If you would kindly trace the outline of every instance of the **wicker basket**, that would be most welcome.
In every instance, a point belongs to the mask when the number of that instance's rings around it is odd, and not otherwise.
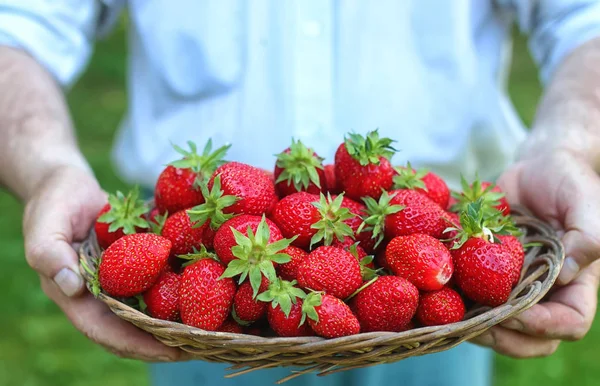
[[[325,339],[317,337],[279,338],[206,331],[178,323],[154,319],[103,293],[98,298],[108,305],[115,314],[153,335],[160,341],[169,346],[182,348],[196,359],[214,362],[230,363],[235,371],[224,376],[231,377],[259,369],[283,366],[302,368],[278,382],[283,382],[300,375],[311,372],[317,372],[321,375],[397,361],[410,357],[423,355],[447,350],[479,335],[491,327],[527,309],[542,299],[555,282],[564,261],[564,249],[555,232],[550,226],[534,218],[521,208],[513,209],[514,220],[524,233],[523,242],[536,242],[542,245],[531,248],[527,253],[520,281],[506,304],[492,309],[488,307],[475,307],[469,311],[462,322],[441,326],[418,328],[401,333],[381,332],[364,333],[335,339]],[[81,246],[80,257],[91,267],[96,267],[97,259],[101,253],[93,233]],[[89,274],[81,268],[83,274],[89,284]]]

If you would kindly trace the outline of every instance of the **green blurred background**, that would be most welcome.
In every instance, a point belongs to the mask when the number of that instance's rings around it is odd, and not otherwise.
[[[0,386],[18,386],[58,385],[67,386],[124,385],[128,386],[147,385],[149,381],[144,364],[134,361],[118,359],[88,341],[72,327],[54,304],[45,297],[39,288],[37,276],[25,264],[21,228],[22,205],[9,195],[0,190],[0,242],[3,264],[0,269]],[[126,108],[125,79],[126,44],[126,22],[123,21],[109,38],[99,43],[86,73],[68,97],[82,148],[104,188],[109,191],[127,188],[111,171],[108,155],[115,130]],[[596,365],[597,346],[600,342],[600,320],[585,339],[576,343],[563,343],[556,354],[548,358],[529,360],[515,360],[498,356],[495,374],[495,384],[499,386],[542,385],[549,386],[570,384],[577,385],[595,385],[600,377],[600,367]],[[511,75],[510,92],[519,112],[526,123],[531,122],[540,93],[536,70],[529,56],[524,39],[517,36],[515,43],[515,56]]]

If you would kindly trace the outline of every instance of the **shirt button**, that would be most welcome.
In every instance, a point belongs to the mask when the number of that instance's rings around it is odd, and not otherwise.
[[[315,38],[320,36],[322,32],[322,27],[320,23],[316,21],[311,20],[309,21],[305,21],[302,28],[305,35],[306,36],[311,38]]]

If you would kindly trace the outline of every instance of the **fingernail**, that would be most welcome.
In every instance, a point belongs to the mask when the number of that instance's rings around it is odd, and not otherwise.
[[[492,347],[495,345],[495,338],[494,338],[492,333],[488,332],[483,334],[476,338],[476,341],[480,344],[485,346]]]
[[[567,284],[573,280],[578,274],[580,270],[580,266],[577,263],[573,257],[567,257],[564,262],[563,267],[559,275],[558,280],[560,284]]]
[[[80,275],[76,274],[75,272],[68,268],[63,268],[54,276],[54,281],[59,287],[64,294],[69,297],[73,296],[78,293],[81,289],[83,285],[83,281]]]
[[[506,328],[513,330],[519,331],[523,331],[524,327],[523,323],[519,320],[515,318],[512,318],[502,323],[501,325]]]

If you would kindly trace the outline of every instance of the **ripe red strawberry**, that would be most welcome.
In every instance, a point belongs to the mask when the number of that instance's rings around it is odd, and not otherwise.
[[[422,234],[413,234],[406,236],[399,236],[392,239],[386,248],[386,261],[388,266],[394,274],[404,278],[408,280],[415,285],[418,289],[428,291],[440,289],[446,284],[452,275],[453,269],[452,256],[446,247],[438,240],[428,235]]]
[[[122,237],[109,246],[102,255],[98,273],[98,282],[102,289],[111,296],[120,297],[131,297],[142,293],[155,284],[166,265],[170,254],[171,242],[166,238],[150,233],[136,233]]]
[[[455,267],[455,281],[466,296],[478,303],[492,307],[499,306],[507,301],[511,291],[514,278],[514,270],[513,257],[501,244],[493,243],[477,237],[469,238],[460,248],[452,251]]]
[[[125,196],[121,192],[117,192],[116,195],[110,195],[108,199],[109,203],[104,206],[98,214],[95,224],[95,232],[98,243],[101,248],[106,249],[117,240],[127,234],[139,233],[144,232],[149,226],[143,215],[147,212],[147,208],[143,201],[139,199],[139,192],[136,187]]]
[[[342,193],[342,188],[339,183],[336,177],[335,172],[335,165],[329,164],[324,166],[324,170],[326,182],[327,189],[329,193],[334,194],[338,194]]]
[[[253,293],[254,292],[249,281],[244,281],[239,287],[234,297],[233,310],[234,318],[244,324],[252,323],[260,319],[265,315],[267,307],[267,303],[257,300]],[[258,292],[259,294],[267,290],[270,282],[263,275]]]
[[[318,195],[321,191],[325,191],[327,187],[324,169],[322,164],[323,158],[319,157],[315,152],[308,148],[300,141],[296,141],[292,140],[291,146],[278,155],[274,173],[278,194],[282,197],[298,192],[303,191]]]
[[[459,217],[457,213],[447,211],[444,218],[447,224],[447,228],[456,228],[454,229],[445,231],[443,234],[443,242],[446,247],[451,248],[454,244],[461,228],[460,221]]]
[[[288,281],[297,280],[297,275],[298,269],[301,264],[307,257],[308,253],[302,249],[294,246],[290,246],[281,252],[287,254],[292,258],[289,262],[283,264],[279,264],[276,268],[277,274],[283,279]]]
[[[443,325],[458,322],[463,319],[465,312],[465,305],[460,295],[455,291],[449,288],[445,287],[440,290],[422,293],[416,315],[419,322],[425,326],[430,326]]]
[[[367,196],[378,199],[383,190],[388,190],[392,185],[395,172],[389,160],[393,155],[395,151],[391,145],[393,141],[387,138],[380,138],[377,130],[367,133],[366,138],[352,132],[338,148],[335,155],[335,174],[342,189],[349,198],[359,200],[363,197]]]
[[[249,227],[254,232],[256,232],[263,217],[251,215],[240,215],[225,222],[216,233],[214,239],[214,249],[217,255],[223,264],[227,265],[236,258],[232,250],[234,246],[238,245],[232,228],[245,235]],[[267,243],[272,243],[281,240],[283,237],[278,227],[270,219],[265,219],[266,223],[268,227],[270,236]]]
[[[217,167],[224,163],[223,158],[231,145],[224,146],[212,152],[212,141],[208,140],[202,154],[198,154],[196,146],[193,142],[189,141],[190,152],[174,145],[175,150],[184,157],[180,160],[173,162],[165,168],[158,178],[155,189],[155,204],[161,213],[168,212],[173,213],[201,204],[204,200],[199,184],[208,180]]]
[[[424,169],[414,170],[408,162],[407,167],[400,167],[396,168],[397,175],[394,178],[394,182],[393,189],[413,189],[425,195],[440,206],[443,210],[447,208],[450,197],[450,191],[447,185],[443,179],[434,173]]]
[[[240,334],[244,333],[243,328],[243,327],[232,318],[230,317],[225,320],[225,321],[216,331],[220,332],[233,333]]]
[[[237,162],[230,162],[221,166],[216,170],[208,184],[208,189],[212,189],[214,185],[216,176],[220,176],[221,187],[224,195],[229,195],[238,198],[234,203],[227,207],[223,208],[223,213],[230,214],[242,214],[261,215],[266,213],[270,213],[278,199],[275,190],[274,182],[260,169],[250,165]]]
[[[519,281],[521,272],[523,265],[525,256],[525,252],[523,246],[518,238],[514,236],[510,235],[499,235],[498,237],[501,243],[510,253],[513,258],[514,267],[512,271],[513,273],[513,277],[511,281],[513,287],[517,285]]]
[[[414,285],[404,278],[395,276],[383,276],[378,278],[370,285],[357,294],[353,299],[351,307],[360,323],[362,332],[382,331],[401,332],[413,317],[417,309],[419,302],[419,291]]]
[[[257,297],[263,276],[272,281],[276,279],[275,264],[284,264],[291,260],[290,256],[281,252],[289,246],[293,239],[282,239],[277,227],[263,216],[262,218],[246,215],[237,217],[227,222],[217,233],[215,240],[215,250],[223,262],[227,261],[227,268],[222,277],[234,277],[238,276],[240,285],[248,276],[253,292],[253,298]],[[235,228],[241,223],[246,229],[245,234]],[[252,226],[256,226],[256,231],[252,231]],[[260,219],[257,225],[256,219]]]
[[[372,236],[376,241],[377,247],[385,237],[391,239],[397,236],[402,236],[417,233],[427,234],[441,239],[448,224],[444,219],[446,215],[443,209],[424,195],[413,190],[403,189],[383,193],[378,202],[371,198],[365,198],[367,214],[360,229],[361,233],[365,230],[372,232]]]
[[[453,196],[458,202],[450,209],[455,212],[465,211],[468,205],[475,202],[481,198],[485,208],[491,207],[500,211],[507,217],[510,213],[510,206],[505,196],[500,187],[489,182],[481,182],[477,177],[471,185],[462,177],[461,182],[463,193],[453,193]]]
[[[293,245],[305,249],[322,242],[326,245],[331,245],[334,238],[342,239],[347,236],[352,236],[353,231],[346,222],[355,216],[350,210],[342,206],[344,196],[340,195],[333,199],[329,194],[326,198],[323,194],[318,196],[303,192],[298,192],[285,197],[276,204],[272,214],[272,218],[279,228],[284,236],[290,238],[296,236]]]
[[[161,235],[172,242],[171,254],[176,256],[191,253],[196,249],[199,249],[202,244],[204,232],[208,224],[205,224],[199,227],[194,227],[186,211],[182,209],[182,211],[177,212],[168,217],[164,224]]]
[[[368,230],[362,230],[361,226],[363,222],[363,217],[367,215],[367,207],[363,204],[343,196],[342,207],[348,209],[354,216],[344,221],[352,230],[355,240],[359,242],[361,247],[368,253],[373,253],[376,245],[376,240],[373,236],[372,232]],[[353,244],[355,242],[350,236],[346,236],[345,239],[351,239]],[[344,241],[347,243],[350,241]]]
[[[298,268],[298,282],[301,287],[318,291],[324,291],[336,297],[343,299],[349,296],[361,286],[362,282],[361,269],[358,260],[349,252],[342,249],[330,246],[321,246],[312,251],[309,255]]]
[[[455,269],[455,281],[465,295],[475,302],[492,307],[505,303],[508,299],[516,276],[520,274],[520,266],[507,246],[500,243],[499,236],[509,234],[518,235],[519,232],[512,220],[496,210],[490,210],[489,205],[481,196],[476,202],[468,204],[466,210],[460,214],[461,229],[452,248],[452,253]]]
[[[300,289],[295,287],[296,281],[291,282],[279,279],[275,279],[269,286],[268,290],[259,295],[259,300],[271,303],[267,308],[267,318],[270,326],[277,335],[284,337],[309,336],[313,334],[308,325],[301,323],[303,317],[302,306],[305,293]]]
[[[148,313],[155,318],[171,321],[176,321],[179,317],[179,291],[181,276],[171,271],[163,271],[154,285],[143,294],[143,300],[146,305]]]
[[[180,310],[182,323],[209,331],[216,331],[225,321],[229,316],[237,287],[231,278],[221,278],[226,269],[221,263],[211,258],[211,254],[205,253],[207,256],[185,267],[182,276],[180,288]]]
[[[311,292],[304,300],[302,308],[303,311],[302,324],[307,316],[308,322],[310,326],[317,335],[327,338],[334,338],[357,334],[361,331],[359,322],[348,306],[341,300],[331,295],[318,292]]]

